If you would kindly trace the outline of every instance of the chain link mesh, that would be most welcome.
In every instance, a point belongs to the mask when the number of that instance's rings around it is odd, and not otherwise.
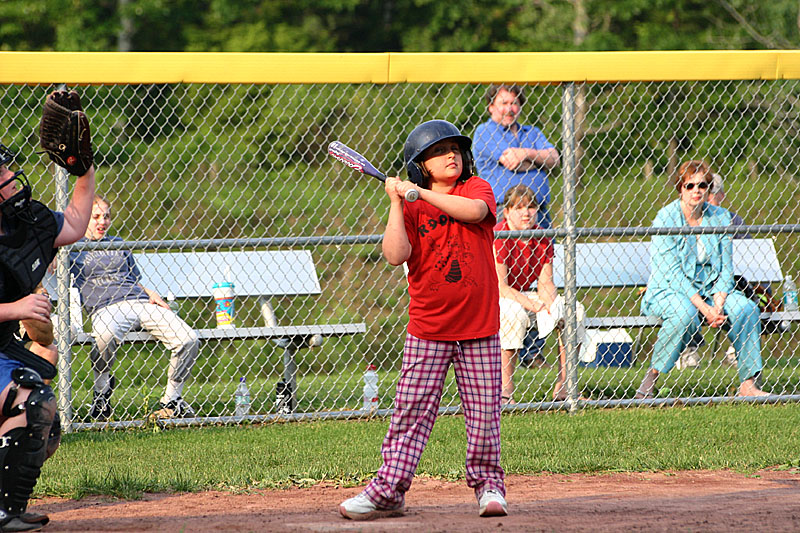
[[[81,88],[82,102],[90,117],[96,155],[97,191],[112,202],[112,233],[132,243],[185,240],[183,251],[203,252],[215,248],[196,241],[207,239],[242,239],[292,237],[375,236],[383,232],[388,207],[381,183],[352,171],[327,156],[327,144],[336,139],[356,148],[388,176],[402,174],[402,142],[415,125],[432,118],[446,118],[470,136],[487,117],[484,84],[351,84],[255,85],[198,84],[98,85]],[[576,85],[577,225],[584,228],[649,227],[659,209],[677,197],[670,181],[678,164],[692,158],[704,159],[725,179],[725,205],[750,224],[790,224],[798,221],[798,120],[795,111],[799,89],[797,81],[714,81],[710,82],[607,83]],[[390,409],[400,366],[408,300],[403,270],[390,267],[382,258],[378,239],[257,248],[310,250],[320,283],[319,295],[271,297],[279,326],[365,322],[367,333],[328,338],[321,346],[296,351],[296,413],[324,414],[362,409],[365,366],[371,362],[379,369],[379,409]],[[183,396],[202,419],[234,414],[234,389],[245,376],[252,395],[252,414],[276,415],[276,386],[284,372],[286,350],[272,339],[204,341]],[[53,166],[35,154],[41,103],[54,86],[1,86],[3,142],[18,152],[17,164],[30,176],[36,197],[54,207]],[[115,421],[144,420],[157,404],[166,382],[169,353],[161,343],[122,344],[112,372],[118,381],[112,399]],[[728,340],[715,341],[714,331],[704,327],[699,366],[670,372],[662,382],[662,395],[687,398],[732,395],[738,382],[735,368],[724,364]],[[579,366],[577,387],[594,401],[631,399],[648,365],[658,328],[627,328],[634,340],[632,366]],[[787,331],[762,335],[763,387],[774,394],[799,394],[796,324]],[[563,154],[562,86],[529,86],[519,122],[536,125]],[[517,368],[515,401],[547,409],[557,371],[557,341],[551,334],[542,350],[550,368]],[[640,315],[641,287],[577,287],[588,317]],[[71,356],[73,421],[87,420],[93,379],[88,345],[74,345]],[[195,329],[215,327],[214,301],[207,296],[179,299],[179,314]],[[795,232],[753,235],[773,240],[782,274],[795,276],[798,270],[798,240]],[[264,326],[259,296],[237,297],[236,326]],[[551,171],[553,228],[564,226],[562,165]],[[453,409],[459,402],[452,371],[446,383],[442,407]],[[647,242],[649,237],[582,237],[579,242]],[[596,258],[598,268],[619,269],[614,260]],[[261,276],[264,265],[242,265]],[[780,284],[773,282],[768,287],[780,299]],[[88,319],[80,329],[91,332]]]

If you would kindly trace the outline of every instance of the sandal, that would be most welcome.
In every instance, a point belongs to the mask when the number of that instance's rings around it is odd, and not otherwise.
[[[517,403],[513,400],[511,395],[501,395],[501,400],[502,405],[514,405]]]

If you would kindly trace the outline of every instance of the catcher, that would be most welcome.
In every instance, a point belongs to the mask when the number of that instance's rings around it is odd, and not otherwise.
[[[55,163],[77,177],[71,200],[64,212],[55,212],[31,198],[31,188],[22,170],[12,172],[9,168],[15,155],[0,142],[0,463],[2,470],[0,481],[0,531],[37,531],[49,521],[48,516],[26,513],[28,500],[40,474],[42,464],[58,445],[57,437],[48,442],[56,411],[53,390],[45,383],[56,375],[56,369],[52,362],[29,351],[17,336],[22,321],[26,331],[40,348],[52,347],[51,304],[48,296],[34,293],[58,247],[76,242],[85,232],[91,212],[95,183],[89,124],[76,92],[57,91],[47,97],[43,111],[40,132],[40,146]]]

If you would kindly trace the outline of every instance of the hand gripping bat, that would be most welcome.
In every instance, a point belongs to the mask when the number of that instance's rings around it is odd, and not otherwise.
[[[329,144],[328,153],[336,159],[342,162],[361,173],[374,177],[384,183],[387,177],[375,168],[366,158],[356,151],[342,143],[338,141],[334,141]],[[415,202],[419,197],[419,192],[413,189],[406,192],[405,199],[408,202]]]

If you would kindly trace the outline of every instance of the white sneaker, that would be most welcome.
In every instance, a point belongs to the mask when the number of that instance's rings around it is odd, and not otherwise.
[[[180,397],[177,398],[166,403],[159,402],[159,409],[150,415],[150,418],[154,420],[161,419],[192,418],[196,416],[192,407],[184,400]]]
[[[479,515],[482,517],[505,516],[507,515],[507,505],[506,501],[501,493],[494,489],[489,489],[484,492],[480,498],[479,503]]]
[[[737,359],[737,355],[736,351],[733,346],[728,348],[725,354],[725,362],[729,365],[734,367],[738,367]]]
[[[388,509],[378,508],[372,501],[368,499],[364,493],[361,493],[356,496],[346,500],[340,504],[339,511],[342,516],[354,520],[370,520],[378,518],[382,518],[400,516],[404,515],[404,507],[402,503],[398,506],[392,509]]]
[[[700,367],[700,361],[697,346],[688,346],[681,354],[674,366],[679,370],[686,368]]]

